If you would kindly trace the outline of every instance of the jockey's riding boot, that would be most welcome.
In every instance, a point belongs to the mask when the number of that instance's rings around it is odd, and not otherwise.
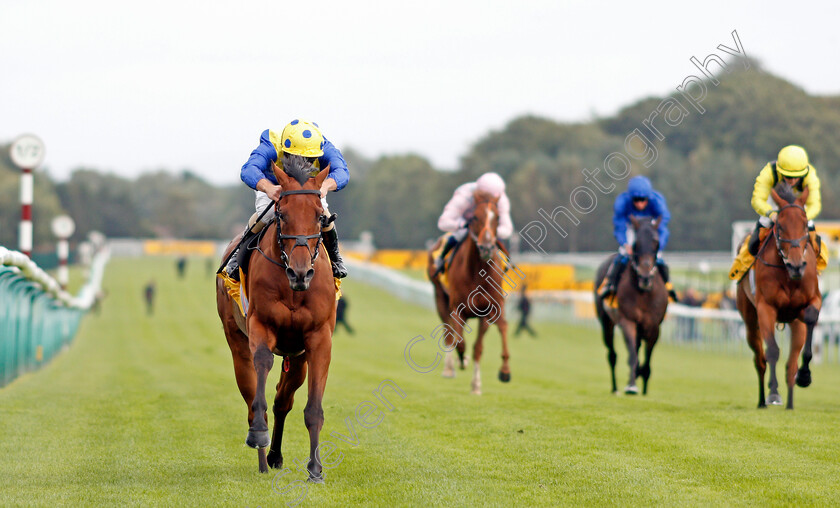
[[[757,222],[754,230],[749,240],[748,247],[748,251],[753,257],[757,255],[760,245],[760,230],[762,226],[760,222]]]
[[[323,242],[331,261],[333,274],[334,278],[345,278],[348,274],[347,270],[340,255],[336,229],[334,225],[330,229],[322,232]]]
[[[238,282],[240,281],[239,266],[238,259],[240,251],[240,247],[237,247],[232,254],[225,268],[225,271],[230,278]]]
[[[657,266],[659,271],[662,276],[665,286],[669,296],[674,302],[678,302],[678,298],[673,286],[670,281],[670,277],[669,268],[662,259],[657,259]]]
[[[606,274],[605,273],[604,281],[598,291],[598,296],[602,298],[614,293],[617,285],[619,273],[620,256],[617,256],[610,265]]]
[[[439,256],[435,260],[435,266],[436,270],[433,276],[435,277],[443,272],[445,267],[445,259],[447,255],[458,242],[458,240],[454,234],[448,237],[446,242]]]

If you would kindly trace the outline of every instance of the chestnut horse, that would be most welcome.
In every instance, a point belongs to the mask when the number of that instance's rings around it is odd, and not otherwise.
[[[668,296],[663,279],[658,272],[656,261],[659,244],[657,229],[660,219],[650,220],[646,218],[639,219],[631,216],[631,222],[635,232],[632,256],[616,286],[615,307],[609,305],[612,297],[601,298],[595,293],[596,313],[601,324],[604,343],[607,347],[613,393],[617,393],[615,370],[617,356],[614,347],[614,328],[616,324],[621,328],[628,352],[629,379],[624,393],[632,395],[639,394],[636,380],[640,375],[643,380],[643,394],[647,394],[652,351],[659,337],[661,323],[665,316],[668,303]],[[599,287],[616,253],[598,267],[594,288]],[[645,360],[643,366],[639,366],[638,352],[645,341]]]
[[[759,408],[766,408],[766,404],[781,405],[776,374],[776,364],[780,356],[780,350],[775,338],[774,329],[777,322],[790,324],[791,336],[786,375],[788,393],[786,409],[793,409],[793,397],[794,383],[805,388],[812,382],[809,364],[812,357],[811,346],[813,331],[818,319],[822,301],[816,270],[816,254],[810,240],[808,221],[804,207],[810,190],[806,187],[798,199],[785,182],[780,182],[772,192],[771,197],[779,207],[776,222],[762,244],[751,272],[738,283],[737,306],[746,326],[748,344],[754,352],[754,361],[759,383]],[[768,361],[770,365],[769,395],[765,400],[764,379]],[[798,357],[804,346],[803,365],[797,372]],[[755,294],[750,289],[750,277],[755,281]]]
[[[442,330],[447,348],[443,373],[444,377],[455,377],[452,348],[457,350],[462,371],[466,367],[464,331],[472,331],[466,324],[468,318],[479,318],[478,335],[473,349],[474,371],[471,385],[473,394],[481,394],[480,362],[483,350],[483,338],[492,323],[497,326],[502,338],[502,364],[498,376],[502,382],[509,382],[511,377],[507,336],[507,322],[505,318],[505,298],[507,294],[501,285],[510,279],[505,277],[496,232],[499,223],[498,198],[478,191],[474,194],[475,206],[474,215],[468,226],[469,234],[453,255],[452,261],[446,272],[448,287],[444,286],[440,276],[435,276],[436,271],[434,251],[440,247],[440,241],[430,249],[428,259],[428,275],[434,286],[437,311],[443,324],[433,331],[433,336],[437,336],[436,330]]]
[[[312,166],[302,157],[285,155],[284,160],[285,173],[275,167],[275,174],[283,191],[275,207],[275,221],[262,231],[245,280],[249,305],[245,319],[219,278],[217,282],[217,307],[232,355],[237,384],[248,407],[249,430],[245,444],[258,450],[260,472],[267,472],[269,467],[282,468],[281,444],[285,419],[293,404],[294,393],[303,383],[309,369],[307,402],[303,414],[310,441],[309,481],[319,483],[323,481],[322,468],[318,451],[319,434],[324,422],[322,403],[331,357],[332,335],[335,325],[336,289],[327,253],[321,254],[321,226],[329,221],[322,207],[319,190],[329,171],[325,169],[314,178],[309,177]],[[269,438],[265,386],[275,355],[283,356],[284,360],[273,407],[274,419],[273,439]],[[236,244],[234,240],[226,249],[224,260]],[[270,445],[267,457],[264,449]]]

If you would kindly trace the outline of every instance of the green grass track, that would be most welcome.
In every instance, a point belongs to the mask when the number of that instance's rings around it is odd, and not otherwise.
[[[402,355],[407,342],[419,334],[430,339],[413,348],[418,361],[430,361],[435,349],[429,333],[438,324],[434,314],[349,279],[344,286],[355,336],[339,329],[334,338],[333,359],[325,400],[326,423],[321,437],[338,445],[324,485],[309,485],[300,506],[823,506],[840,504],[840,369],[835,365],[813,365],[814,385],[796,391],[796,410],[755,409],[758,382],[749,356],[725,356],[660,344],[655,352],[649,396],[611,396],[604,348],[595,330],[538,323],[539,338],[511,339],[512,383],[497,381],[500,347],[497,332],[490,331],[482,364],[484,396],[469,395],[469,368],[453,380],[410,370]],[[0,390],[0,506],[284,506],[301,493],[301,470],[259,475],[255,450],[245,447],[246,408],[236,388],[230,355],[214,309],[213,280],[202,261],[191,262],[185,279],[176,279],[173,259],[113,259],[104,279],[108,294],[99,315],[86,316],[73,346],[39,371],[25,375]],[[308,455],[308,438],[301,413],[307,397],[303,388],[287,421],[283,452],[288,466]],[[371,392],[388,378],[405,392],[405,399],[385,390],[396,409],[384,411],[378,427],[364,428],[354,417],[363,401],[377,402]],[[156,277],[158,293],[154,317],[147,317],[142,298],[143,284]],[[619,383],[626,381],[626,352],[619,348]],[[281,373],[279,360],[270,375],[272,388]]]

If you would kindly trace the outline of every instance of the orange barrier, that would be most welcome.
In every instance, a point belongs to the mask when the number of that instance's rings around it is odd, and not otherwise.
[[[577,281],[575,277],[575,269],[573,265],[559,264],[518,264],[517,268],[525,274],[524,281],[530,290],[592,290],[593,285],[592,281]],[[400,270],[413,269],[411,270],[425,269],[427,265],[427,252],[422,250],[381,249],[368,256],[361,253],[353,252],[346,253],[346,257],[362,260]],[[517,276],[515,280],[520,280]]]
[[[186,256],[190,255],[203,256],[216,256],[216,246],[214,242],[206,241],[174,240],[148,240],[143,242],[143,251],[145,255],[175,255]]]

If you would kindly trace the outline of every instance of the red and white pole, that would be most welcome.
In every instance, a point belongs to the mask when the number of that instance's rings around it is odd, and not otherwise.
[[[67,265],[69,254],[69,244],[68,240],[72,235],[75,229],[75,224],[71,217],[64,215],[53,218],[51,226],[54,235],[58,238],[57,247],[57,253],[59,265],[57,272],[57,281],[62,289],[66,289],[68,282],[68,269]]]
[[[19,235],[19,250],[30,258],[33,246],[33,234],[32,207],[34,191],[33,174],[31,168],[23,168],[21,178],[20,196],[22,208]]]
[[[57,271],[57,281],[60,285],[66,291],[69,279],[68,265],[69,249],[69,243],[67,239],[60,239],[57,244],[57,252],[59,265]]]
[[[22,207],[21,220],[19,233],[19,250],[30,257],[33,249],[33,234],[32,207],[34,190],[33,181],[33,169],[37,168],[43,160],[45,151],[43,142],[36,136],[29,134],[25,134],[17,138],[11,145],[9,154],[12,162],[22,170],[20,195]]]

